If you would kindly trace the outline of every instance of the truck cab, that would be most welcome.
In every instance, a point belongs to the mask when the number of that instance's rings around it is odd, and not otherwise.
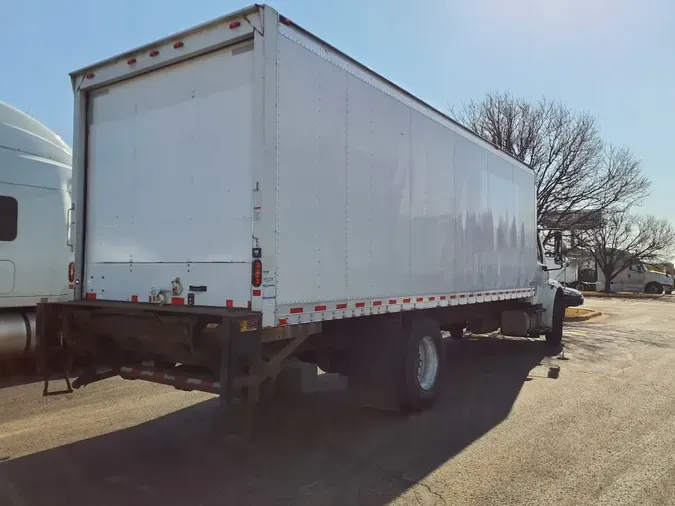
[[[610,291],[640,292],[655,294],[666,293],[670,294],[673,290],[673,278],[667,274],[651,270],[642,262],[634,262],[618,274],[612,281],[610,287]],[[605,278],[601,269],[598,269],[598,289],[604,288]]]
[[[35,346],[35,307],[40,302],[68,300],[72,298],[74,274],[71,222],[71,149],[60,137],[32,117],[7,104],[0,102],[0,361],[10,360],[30,352]]]

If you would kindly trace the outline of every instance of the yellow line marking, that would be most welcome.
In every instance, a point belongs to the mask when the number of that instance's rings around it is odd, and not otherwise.
[[[575,336],[584,337],[588,336],[588,332],[586,331],[578,331],[568,330],[564,332],[564,335]]]

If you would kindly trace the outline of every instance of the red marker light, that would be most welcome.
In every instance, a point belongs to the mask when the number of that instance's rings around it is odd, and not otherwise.
[[[138,61],[134,58],[131,58],[127,60],[127,64],[130,65],[132,65],[136,63]]]
[[[285,25],[289,26],[291,25],[291,21],[287,18],[283,16],[280,16],[279,19],[280,22]]]
[[[73,283],[75,279],[75,264],[76,263],[72,262],[69,264],[68,271],[68,279],[69,283]]]
[[[155,57],[159,55],[159,51],[158,50],[154,50],[149,53],[150,58],[151,57]]]
[[[86,79],[91,79],[96,75],[93,73],[87,73],[85,76]]]
[[[233,21],[229,26],[230,29],[234,29],[240,27],[241,25],[242,24],[238,21]]]
[[[252,285],[257,288],[261,286],[262,282],[262,264],[261,260],[257,259],[253,261],[252,270]]]
[[[182,48],[184,45],[184,43],[180,41],[177,42],[173,44],[173,46],[176,49]]]

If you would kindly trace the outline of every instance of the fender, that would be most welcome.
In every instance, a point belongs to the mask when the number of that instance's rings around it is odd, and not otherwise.
[[[537,313],[537,317],[536,326],[543,331],[552,328],[553,309],[557,295],[563,296],[562,286],[557,280],[549,278],[542,286],[537,286],[533,300],[533,304],[541,305],[544,311]]]

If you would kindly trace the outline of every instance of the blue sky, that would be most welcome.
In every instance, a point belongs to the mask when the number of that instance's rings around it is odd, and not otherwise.
[[[671,197],[675,191],[675,122],[675,3],[671,0],[431,0],[339,0],[273,0],[268,2],[288,17],[425,100],[442,109],[470,99],[480,99],[487,91],[506,90],[533,100],[545,96],[597,116],[606,140],[630,147],[642,161],[643,168],[655,185],[643,210],[675,221]],[[38,118],[70,143],[72,139],[72,97],[68,72],[245,6],[252,0],[133,0],[98,1],[70,0],[24,0],[3,4],[0,36],[3,58],[0,98]]]

